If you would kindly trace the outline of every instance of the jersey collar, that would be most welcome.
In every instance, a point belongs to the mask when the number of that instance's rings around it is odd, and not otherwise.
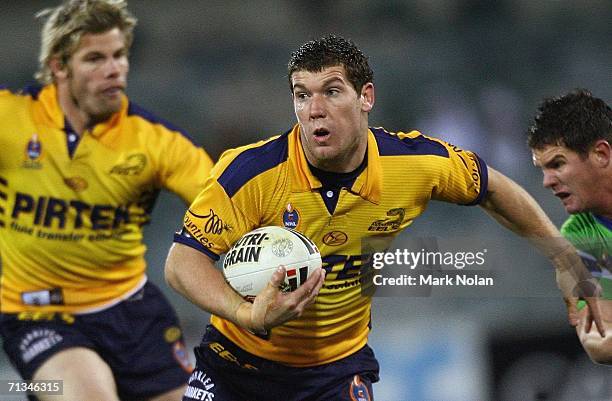
[[[45,123],[60,129],[65,129],[65,117],[57,98],[57,89],[55,84],[44,86],[38,97],[41,107],[36,113],[36,117]],[[112,128],[117,126],[121,120],[127,116],[128,102],[127,97],[123,94],[121,110],[113,115],[110,119],[102,123],[97,124],[93,129],[89,131],[92,135],[99,136],[106,132]]]
[[[367,165],[363,172],[357,177],[350,191],[356,193],[364,199],[376,204],[380,203],[382,188],[382,168],[377,144],[374,136],[370,129],[368,130]],[[320,189],[322,185],[319,179],[314,176],[310,170],[302,146],[300,134],[299,125],[296,124],[289,135],[289,157],[290,179],[292,192],[305,192]]]
[[[601,224],[605,226],[608,230],[612,231],[612,219],[611,219],[601,216],[594,214],[593,213],[593,217]]]

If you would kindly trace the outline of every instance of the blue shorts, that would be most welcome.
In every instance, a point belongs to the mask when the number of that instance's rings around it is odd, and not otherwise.
[[[57,313],[35,314],[0,314],[0,330],[3,340],[3,346],[12,363],[24,379],[30,379],[43,362],[61,350],[74,347],[84,347],[94,350],[112,369],[120,397],[124,399],[146,398],[183,386],[192,371],[177,318],[171,306],[157,287],[149,282],[142,289],[126,300],[105,310],[96,313],[73,315]]]
[[[244,351],[232,343],[215,328],[209,325],[199,347],[195,347],[196,367],[189,380],[187,389],[182,401],[269,401],[273,400],[294,401],[373,401],[372,384],[378,381],[379,366],[371,348],[367,345],[349,357],[325,365],[303,368],[291,367],[260,358]]]

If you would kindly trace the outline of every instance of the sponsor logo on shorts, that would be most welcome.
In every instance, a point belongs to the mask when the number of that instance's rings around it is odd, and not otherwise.
[[[185,398],[203,401],[213,401],[215,394],[211,391],[215,385],[209,376],[204,372],[200,370],[195,370],[192,374],[188,380],[188,386],[185,392],[184,396]]]
[[[372,401],[367,387],[361,380],[360,375],[355,375],[351,383],[349,391],[350,396],[352,401]]]
[[[323,240],[323,241],[326,245],[333,246],[338,246],[342,245],[346,243],[348,239],[348,235],[345,233],[341,231],[331,231],[324,235]]]
[[[19,347],[21,352],[21,357],[24,362],[28,363],[41,353],[48,350],[63,341],[62,336],[54,330],[50,329],[34,329],[26,334],[22,339]]]
[[[21,321],[52,321],[57,318],[68,324],[73,324],[75,321],[75,316],[68,313],[51,312],[31,311],[23,311],[18,314],[17,318]]]
[[[285,228],[296,229],[299,223],[299,213],[296,209],[295,210],[291,204],[287,204],[286,210],[284,211],[283,216],[283,224]]]
[[[246,369],[259,370],[258,368],[248,363],[243,363],[239,361],[237,357],[227,350],[221,344],[217,342],[213,342],[207,346],[220,357],[241,367]]]

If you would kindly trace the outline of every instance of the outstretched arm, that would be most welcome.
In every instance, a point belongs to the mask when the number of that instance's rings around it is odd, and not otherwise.
[[[485,210],[489,214],[501,224],[519,235],[527,238],[542,252],[551,260],[556,269],[558,285],[563,294],[568,310],[569,321],[572,326],[577,326],[579,321],[578,312],[576,308],[577,295],[583,295],[589,306],[589,315],[586,321],[588,329],[594,321],[601,336],[605,336],[605,330],[601,315],[600,304],[595,290],[598,286],[580,259],[573,245],[563,238],[557,229],[537,203],[524,189],[509,178],[489,167],[488,172],[488,193],[481,205]]]
[[[214,266],[213,262],[209,257],[198,251],[185,245],[175,243],[170,250],[165,267],[165,278],[170,286],[202,309],[232,322],[242,327],[257,333],[262,333],[273,327],[300,316],[306,307],[314,301],[323,283],[325,274],[323,269],[316,270],[301,287],[290,293],[281,293],[279,287],[285,276],[285,268],[279,268],[272,276],[266,288],[257,296],[252,304],[246,301],[226,283],[222,273]]]

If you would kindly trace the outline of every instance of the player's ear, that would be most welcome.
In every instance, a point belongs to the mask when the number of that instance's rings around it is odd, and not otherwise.
[[[67,67],[58,56],[51,58],[49,62],[49,67],[52,73],[55,80],[62,79],[66,79],[68,75],[68,71]]]
[[[593,153],[595,162],[601,167],[608,167],[611,163],[612,152],[612,148],[609,142],[603,139],[598,139],[595,143],[592,148],[591,152]]]
[[[369,82],[362,86],[360,96],[361,106],[361,110],[365,112],[370,112],[373,108],[375,101],[375,96],[374,87],[373,83]]]

